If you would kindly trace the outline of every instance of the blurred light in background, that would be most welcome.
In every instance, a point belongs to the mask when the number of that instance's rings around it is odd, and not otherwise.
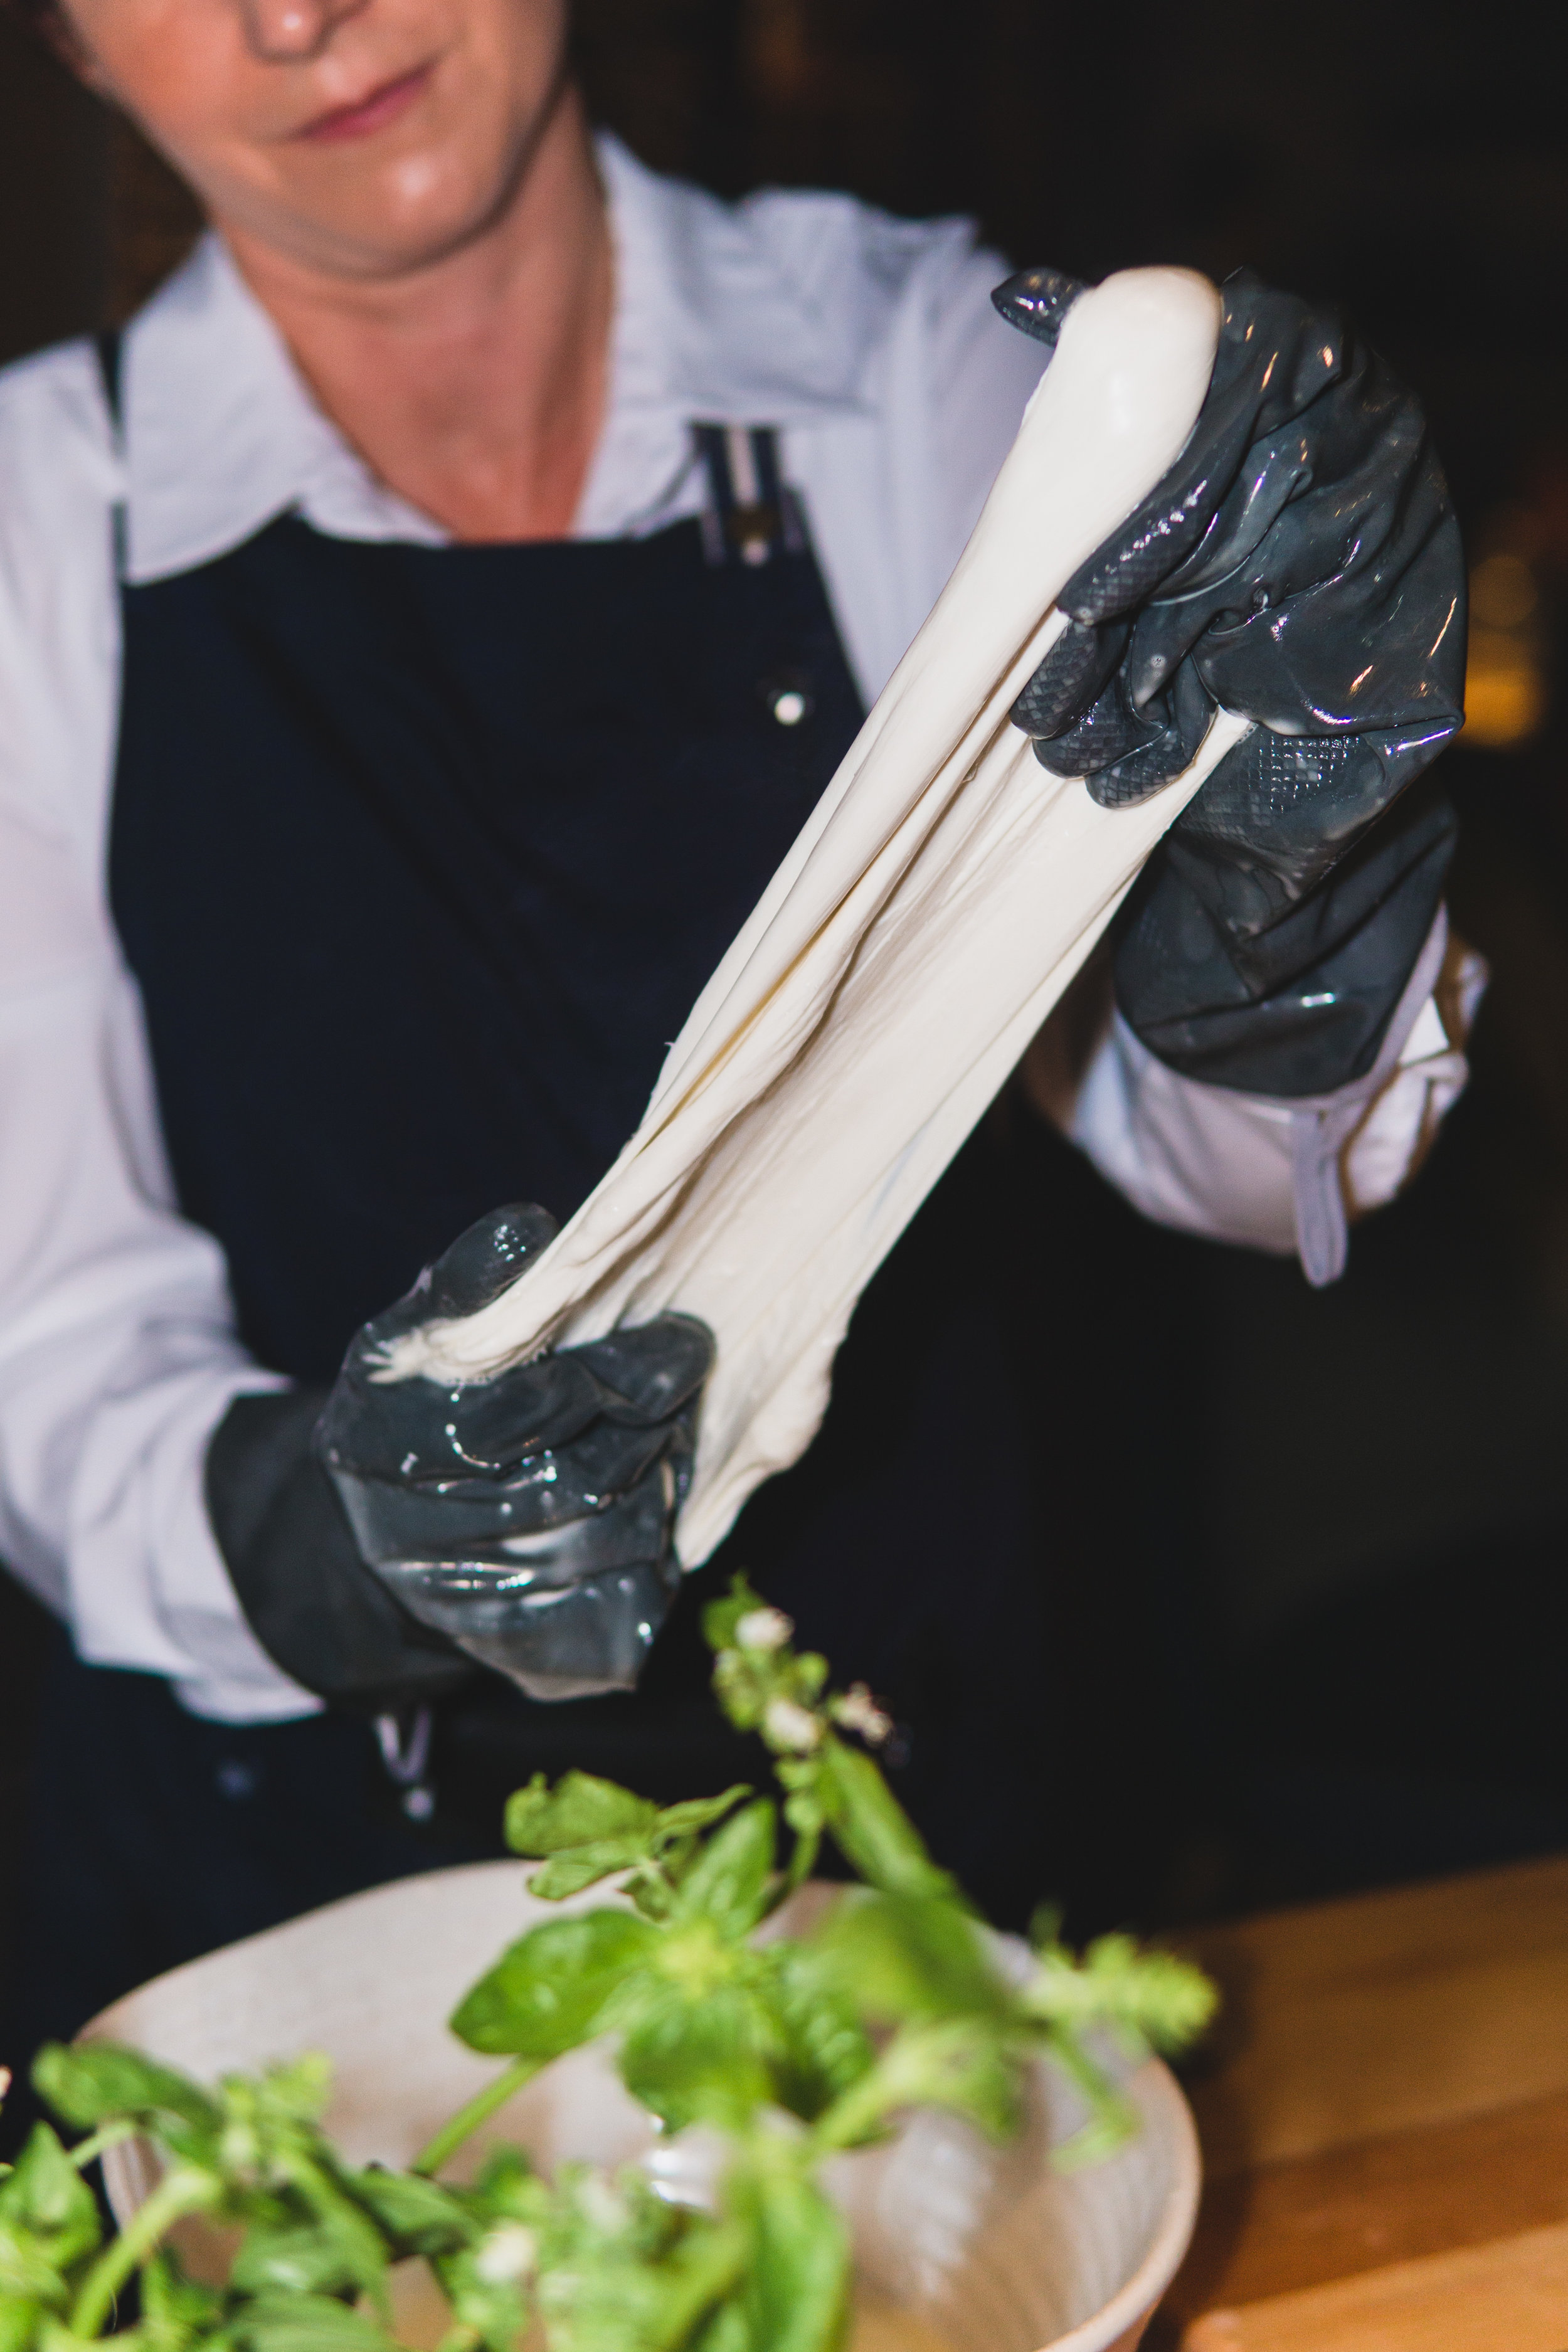
[[[1470,616],[1465,698],[1466,740],[1471,747],[1497,750],[1521,748],[1537,735],[1547,715],[1548,698],[1541,625],[1541,598],[1532,567],[1522,554],[1501,547],[1476,562],[1470,576]]]

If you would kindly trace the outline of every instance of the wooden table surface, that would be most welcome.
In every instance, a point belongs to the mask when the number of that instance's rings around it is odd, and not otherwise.
[[[1147,2338],[1148,2352],[1568,2352],[1568,1857],[1286,1912],[1203,1933],[1188,1945],[1223,1986],[1225,2019],[1189,2089],[1203,2140],[1207,2184],[1194,2247]]]

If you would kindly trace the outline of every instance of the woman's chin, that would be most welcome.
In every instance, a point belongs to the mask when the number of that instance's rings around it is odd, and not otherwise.
[[[234,242],[243,264],[257,271],[268,255],[327,276],[371,283],[405,278],[441,261],[482,233],[494,216],[497,203],[484,191],[436,184],[443,176],[411,159],[387,172],[346,173],[342,189],[279,191],[281,201],[213,202],[214,215]]]

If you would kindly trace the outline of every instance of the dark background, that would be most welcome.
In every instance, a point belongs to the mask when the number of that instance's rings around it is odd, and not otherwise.
[[[1303,292],[1338,297],[1423,394],[1477,559],[1506,558],[1508,596],[1480,594],[1474,660],[1497,691],[1446,767],[1466,824],[1451,895],[1457,922],[1496,974],[1473,1045],[1474,1082],[1413,1193],[1359,1232],[1347,1279],[1313,1295],[1294,1268],[1152,1232],[1084,1172],[1068,1242],[1038,1281],[1042,1340],[1081,1366],[1094,1441],[1075,1469],[1077,1566],[1060,1638],[1079,1667],[1062,1708],[1063,1885],[1074,1918],[1163,1924],[1568,1844],[1563,1564],[1568,1512],[1568,830],[1559,687],[1568,540],[1568,174],[1562,47],[1521,13],[1446,0],[1417,10],[1373,0],[1266,8],[1235,0],[1112,9],[1026,0],[584,0],[578,37],[596,110],[646,160],[733,194],[767,181],[838,185],[907,213],[966,209],[1015,260],[1047,260],[1090,278],[1135,261],[1185,261],[1218,276],[1244,261]],[[0,358],[129,313],[194,234],[188,201],[145,150],[0,15]],[[0,1890],[5,1887],[43,1620],[0,1578]]]

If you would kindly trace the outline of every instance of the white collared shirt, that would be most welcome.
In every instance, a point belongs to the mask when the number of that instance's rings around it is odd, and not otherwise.
[[[121,669],[113,512],[122,507],[127,576],[150,583],[220,556],[289,509],[334,537],[442,542],[442,530],[376,481],[311,400],[276,330],[213,236],[127,330],[122,352],[123,444],[117,446],[90,344],[61,346],[0,374],[0,1557],[71,1626],[84,1658],[168,1675],[195,1711],[229,1720],[279,1720],[316,1706],[260,1650],[240,1614],[205,1515],[201,1478],[208,1438],[236,1393],[279,1385],[238,1345],[220,1248],[174,1209],[140,1005],[107,908],[105,868]],[[800,496],[852,668],[869,703],[927,614],[963,544],[1040,371],[1041,352],[995,318],[988,292],[1005,268],[961,222],[901,223],[837,195],[769,194],[734,208],[647,172],[607,139],[600,147],[618,260],[609,405],[574,530],[584,538],[645,533],[700,506],[689,427],[697,420],[779,426],[784,473]],[[1074,1138],[1142,1210],[1165,1223],[1268,1249],[1291,1250],[1309,1193],[1343,1237],[1337,1172],[1352,1126],[1372,1199],[1388,1197],[1465,1074],[1430,1002],[1426,972],[1385,1051],[1377,1094],[1309,1111],[1194,1085],[1152,1059],[1119,1022],[1109,1033],[1079,1096]],[[1330,1143],[1303,1145],[1303,1118],[1319,1120]]]

